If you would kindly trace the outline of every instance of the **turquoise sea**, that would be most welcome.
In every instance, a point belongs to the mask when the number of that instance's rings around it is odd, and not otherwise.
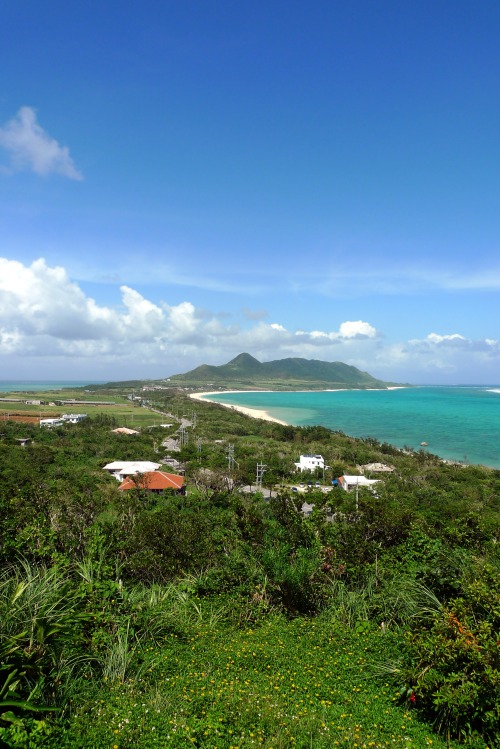
[[[486,386],[446,387],[423,386],[390,390],[355,390],[308,392],[261,392],[227,393],[210,396],[210,400],[264,410],[272,416],[294,425],[303,426],[319,424],[355,437],[372,437],[400,448],[407,447],[416,450],[425,449],[442,458],[472,464],[481,464],[500,469],[500,385]],[[421,442],[427,442],[429,447],[421,448]]]

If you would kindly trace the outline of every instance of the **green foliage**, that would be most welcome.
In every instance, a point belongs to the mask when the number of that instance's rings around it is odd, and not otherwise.
[[[290,358],[262,363],[247,353],[242,353],[226,364],[220,366],[202,365],[189,372],[171,377],[170,381],[176,385],[205,386],[214,382],[229,388],[266,388],[294,390],[302,387],[323,389],[330,387],[385,387],[385,383],[354,367],[340,362],[327,362],[297,358]]]
[[[428,453],[407,454],[371,439],[359,440],[319,427],[299,428],[256,420],[217,405],[195,402],[173,389],[149,394],[159,412],[192,418],[188,445],[181,454],[186,464],[187,496],[153,496],[143,491],[123,493],[101,467],[113,459],[162,459],[159,444],[172,431],[155,429],[131,438],[112,434],[112,417],[92,418],[70,428],[46,431],[7,422],[0,446],[0,617],[0,699],[4,701],[0,740],[17,747],[149,746],[290,747],[363,746],[430,746],[430,731],[417,720],[421,714],[445,735],[457,736],[471,747],[499,742],[498,693],[500,472],[445,465]],[[378,485],[376,494],[361,490],[358,495],[331,488],[331,479],[344,472],[357,473],[357,463],[388,462],[396,469]],[[293,464],[303,451],[321,453],[333,470],[319,477],[322,487],[292,493],[298,479]],[[265,464],[264,489],[272,489],[271,498],[250,491],[257,461]],[[378,672],[394,681],[382,699]],[[308,519],[300,512],[304,500],[316,506]],[[15,440],[30,435],[35,444],[22,449]],[[228,466],[228,444],[234,446],[235,467]],[[43,707],[65,707],[61,711],[42,714]],[[11,560],[21,556],[27,561],[12,567]],[[402,707],[392,702],[401,693]]]
[[[227,551],[233,545],[234,527],[234,518],[227,513],[211,506],[208,502],[196,499],[173,496],[167,497],[156,507],[149,511],[139,512],[127,538],[123,539],[120,546],[125,571],[134,579],[146,582],[166,582],[183,573],[192,572],[211,566],[220,564]]]
[[[500,656],[499,652],[500,614],[499,598],[500,590],[500,572],[491,568],[476,571],[481,576],[464,584],[464,597],[451,600],[444,609],[433,616],[428,626],[417,630],[408,635],[408,662],[405,677],[415,695],[416,704],[424,715],[434,722],[438,730],[446,735],[461,738],[470,736],[476,733],[495,743],[500,732]]]
[[[82,615],[79,609],[76,591],[58,569],[35,568],[25,561],[3,570],[0,580],[0,708],[0,721],[7,722],[19,728],[21,719],[28,713],[43,710],[57,700],[58,686],[64,678],[68,678],[83,656],[78,651],[78,645],[81,641]]]

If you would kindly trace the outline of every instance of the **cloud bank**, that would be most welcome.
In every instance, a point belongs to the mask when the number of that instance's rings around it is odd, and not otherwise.
[[[41,176],[56,174],[75,180],[83,179],[82,174],[76,169],[67,147],[61,145],[53,138],[49,136],[37,122],[36,111],[32,108],[24,105],[18,112],[16,116],[0,128],[0,146],[6,151],[10,158],[10,171],[17,171],[29,170]]]
[[[340,322],[336,330],[289,330],[279,322],[268,323],[243,313],[241,323],[228,321],[219,314],[201,310],[188,300],[175,305],[150,301],[128,285],[120,286],[121,302],[117,307],[100,305],[71,280],[63,267],[49,267],[42,257],[29,265],[0,257],[0,351],[4,364],[10,358],[43,358],[58,362],[63,359],[72,364],[84,361],[89,365],[105,362],[109,368],[128,368],[134,372],[146,372],[148,367],[162,366],[164,375],[186,370],[203,362],[222,363],[242,351],[248,351],[263,361],[290,356],[345,361],[386,379],[400,379],[403,372],[418,373],[432,383],[432,373],[459,371],[465,356],[478,367],[497,366],[500,362],[500,341],[489,339],[473,341],[457,333],[446,334],[430,333],[421,339],[391,343],[371,323],[361,320]]]

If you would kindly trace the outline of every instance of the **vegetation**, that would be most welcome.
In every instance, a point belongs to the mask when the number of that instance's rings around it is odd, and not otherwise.
[[[292,747],[497,747],[500,734],[500,561],[499,556],[500,472],[476,466],[448,465],[426,452],[408,453],[371,439],[359,440],[319,427],[300,428],[257,420],[218,405],[189,400],[181,389],[147,391],[148,407],[162,413],[172,426],[143,428],[139,435],[112,433],[117,422],[109,410],[51,430],[4,419],[0,444],[0,746],[39,749],[113,747],[287,748]],[[168,455],[185,467],[187,495],[152,495],[143,490],[120,493],[117,481],[101,469],[112,460],[152,460],[165,466]],[[355,495],[331,484],[335,478],[374,461],[392,465],[395,471],[384,475],[374,494],[362,489]],[[330,467],[306,479],[293,473],[294,463],[303,452],[321,453]],[[257,462],[266,466],[261,490],[255,491]],[[307,517],[301,512],[304,500],[315,507]],[[18,439],[32,439],[23,448]]]
[[[384,388],[389,385],[354,367],[340,362],[327,362],[297,358],[292,358],[262,363],[247,353],[242,353],[225,365],[219,366],[203,365],[187,373],[173,376],[168,381],[173,384],[186,385],[193,387],[204,387],[216,385],[219,387],[245,389],[254,388],[266,388],[289,390],[297,389],[354,388]]]

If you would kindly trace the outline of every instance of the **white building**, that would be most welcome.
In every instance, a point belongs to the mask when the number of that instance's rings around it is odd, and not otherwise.
[[[43,419],[40,419],[40,427],[47,427],[49,428],[59,426],[63,424],[64,423],[62,419],[60,418],[47,418]]]
[[[325,468],[324,458],[320,455],[305,454],[307,455],[301,455],[299,462],[295,464],[296,469],[302,471],[306,470],[309,471],[314,471],[318,468],[323,469]]]
[[[123,482],[124,479],[131,475],[146,473],[155,471],[160,468],[160,464],[148,461],[113,461],[102,468],[115,477],[118,481]]]
[[[350,491],[357,488],[369,488],[378,483],[379,483],[379,480],[369,479],[362,475],[344,475],[339,478],[339,483],[342,488],[347,491]]]

